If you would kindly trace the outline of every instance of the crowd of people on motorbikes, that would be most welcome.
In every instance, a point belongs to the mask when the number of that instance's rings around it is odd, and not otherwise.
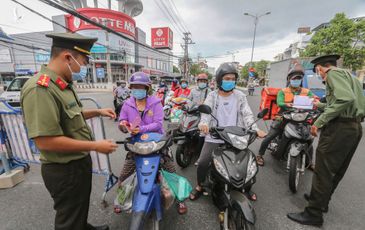
[[[237,229],[245,229],[254,224],[254,215],[250,215],[252,208],[243,197],[253,201],[257,201],[257,196],[251,189],[256,180],[257,166],[263,167],[265,163],[264,156],[266,150],[271,150],[274,157],[287,162],[287,168],[289,172],[289,186],[292,192],[297,192],[300,177],[306,168],[314,170],[315,166],[313,160],[313,131],[311,126],[319,116],[324,104],[308,89],[302,87],[304,72],[300,66],[294,66],[287,75],[287,85],[278,91],[274,103],[279,108],[273,116],[269,132],[267,133],[259,129],[255,122],[273,112],[271,108],[264,108],[255,119],[245,94],[240,90],[236,89],[239,75],[235,66],[230,63],[223,63],[218,68],[215,76],[216,88],[211,89],[208,77],[204,72],[196,76],[196,87],[191,89],[187,80],[173,80],[170,89],[165,81],[161,81],[155,94],[152,89],[152,84],[148,74],[141,72],[134,73],[130,79],[128,89],[126,82],[120,82],[119,86],[114,90],[115,106],[119,122],[118,126],[121,131],[133,135],[156,132],[162,134],[166,134],[163,123],[164,119],[164,107],[167,98],[186,98],[190,102],[182,107],[187,117],[196,116],[195,120],[180,120],[181,126],[186,127],[181,139],[176,139],[177,146],[176,155],[178,164],[182,167],[187,166],[180,157],[186,155],[191,145],[197,157],[196,166],[196,185],[191,192],[189,197],[192,202],[199,199],[201,195],[211,194],[214,203],[221,212],[219,218],[223,226],[231,224],[229,220],[233,218]],[[135,170],[134,152],[128,152],[120,178],[120,183],[130,176]],[[161,168],[169,172],[176,172],[173,155],[168,147],[163,153],[161,159]],[[303,109],[293,104],[298,96],[307,98],[311,103],[311,107]],[[252,152],[248,146],[258,137],[263,139],[258,154]],[[177,208],[179,213],[184,214],[188,211],[185,201],[178,201]],[[187,143],[188,133],[194,132],[191,138],[197,137],[196,143]],[[248,87],[249,94],[253,96],[254,82],[249,82]],[[197,124],[191,129],[191,124]]]

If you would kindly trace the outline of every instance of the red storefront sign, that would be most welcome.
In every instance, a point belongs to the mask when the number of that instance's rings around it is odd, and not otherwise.
[[[161,48],[173,49],[173,34],[172,30],[168,27],[164,27],[162,28],[152,28],[151,31],[151,46],[154,48],[163,49]]]
[[[98,23],[105,25],[110,28],[114,30],[123,34],[129,35],[135,38],[135,30],[136,24],[133,18],[123,13],[111,10],[98,8],[80,8],[75,10],[84,16],[85,16]],[[65,15],[66,20],[66,24],[69,29],[74,32],[82,30],[99,30],[100,28],[77,18],[72,15]]]

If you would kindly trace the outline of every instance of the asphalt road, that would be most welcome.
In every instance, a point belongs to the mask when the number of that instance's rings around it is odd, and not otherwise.
[[[257,216],[256,230],[301,230],[318,229],[299,225],[287,219],[286,214],[290,212],[303,210],[306,204],[303,198],[303,192],[309,192],[312,174],[310,171],[306,171],[297,194],[292,194],[289,190],[287,180],[288,176],[283,164],[272,159],[268,152],[265,158],[265,167],[260,168],[253,190],[258,194],[258,200],[254,204]],[[31,165],[31,171],[26,174],[26,181],[11,189],[0,190],[0,230],[28,230],[32,229],[43,230],[53,229],[54,213],[51,198],[44,186],[40,173],[40,165]],[[328,212],[325,216],[325,223],[322,228],[328,230],[361,230],[365,228],[365,201],[363,197],[365,193],[365,182],[364,178],[365,172],[365,137],[361,143],[348,171],[334,195]],[[169,230],[198,229],[219,229],[217,218],[218,212],[211,202],[210,196],[202,198],[195,202],[187,202],[189,210],[187,214],[180,217],[174,207],[167,211],[161,224],[161,229]],[[108,224],[114,229],[127,229],[129,218],[128,214],[117,215],[113,213],[112,205],[104,209],[99,203],[104,186],[105,177],[94,174],[89,216],[89,222],[95,225]],[[112,168],[115,175],[119,175],[125,156],[124,148],[120,147],[117,152],[111,155]],[[105,119],[107,138],[118,140],[123,139],[123,135],[117,130],[115,121]],[[84,94],[80,96],[90,96],[94,98],[106,107],[112,106],[112,99],[111,95],[99,93],[100,94]],[[178,173],[188,178],[195,187],[196,181],[196,169],[193,165],[183,170],[178,169]],[[255,96],[249,98],[249,103],[256,114],[260,99],[257,92]],[[116,194],[115,187],[107,194],[107,200],[111,205]],[[258,149],[261,140],[257,140],[251,147],[255,153]],[[260,122],[259,126],[265,130],[264,122]]]

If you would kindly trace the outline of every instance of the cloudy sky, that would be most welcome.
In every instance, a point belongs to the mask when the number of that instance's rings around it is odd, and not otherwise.
[[[313,28],[322,23],[330,20],[337,12],[343,12],[350,17],[365,16],[365,0],[243,0],[170,0],[174,2],[187,28],[192,34],[193,41],[197,44],[191,46],[190,52],[193,58],[196,58],[199,52],[203,57],[222,55],[236,50],[235,59],[243,64],[250,60],[254,24],[252,18],[244,15],[244,12],[255,14],[264,14],[270,10],[271,14],[260,18],[257,30],[256,44],[254,60],[266,59],[272,60],[275,55],[283,51],[291,43],[297,40],[299,36],[296,32],[298,27],[309,26]],[[51,30],[52,26],[50,23],[9,0],[1,0],[0,18],[0,26],[9,34],[15,33],[37,31]],[[180,45],[182,37],[158,6],[161,1],[167,2],[168,0],[142,0],[144,7],[143,13],[135,18],[138,27],[142,28],[147,34],[148,43],[150,41],[150,27],[169,26],[174,30],[174,53],[180,55],[182,51]],[[17,0],[30,7],[40,11],[49,17],[63,13],[35,0]],[[215,66],[222,62],[232,60],[232,55],[227,55],[220,58],[208,58],[208,65]],[[15,22],[14,12],[15,7],[19,15],[23,17]],[[107,0],[98,0],[101,5],[107,5]],[[116,7],[117,1],[113,0],[113,6]]]

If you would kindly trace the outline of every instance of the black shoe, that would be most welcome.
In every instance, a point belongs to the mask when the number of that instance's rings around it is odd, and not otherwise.
[[[308,225],[320,227],[323,223],[323,218],[309,214],[308,212],[304,211],[305,212],[295,213],[291,213],[287,214],[287,217],[292,220],[303,225]]]
[[[305,193],[304,195],[304,199],[308,202],[309,202],[310,196],[309,194]],[[324,208],[322,210],[323,213],[328,213],[328,207]]]
[[[95,226],[95,229],[98,230],[109,230],[109,226],[107,225],[103,225],[101,226]]]
[[[109,230],[109,226],[108,225],[96,226],[92,226],[91,224],[87,224],[87,230]]]

